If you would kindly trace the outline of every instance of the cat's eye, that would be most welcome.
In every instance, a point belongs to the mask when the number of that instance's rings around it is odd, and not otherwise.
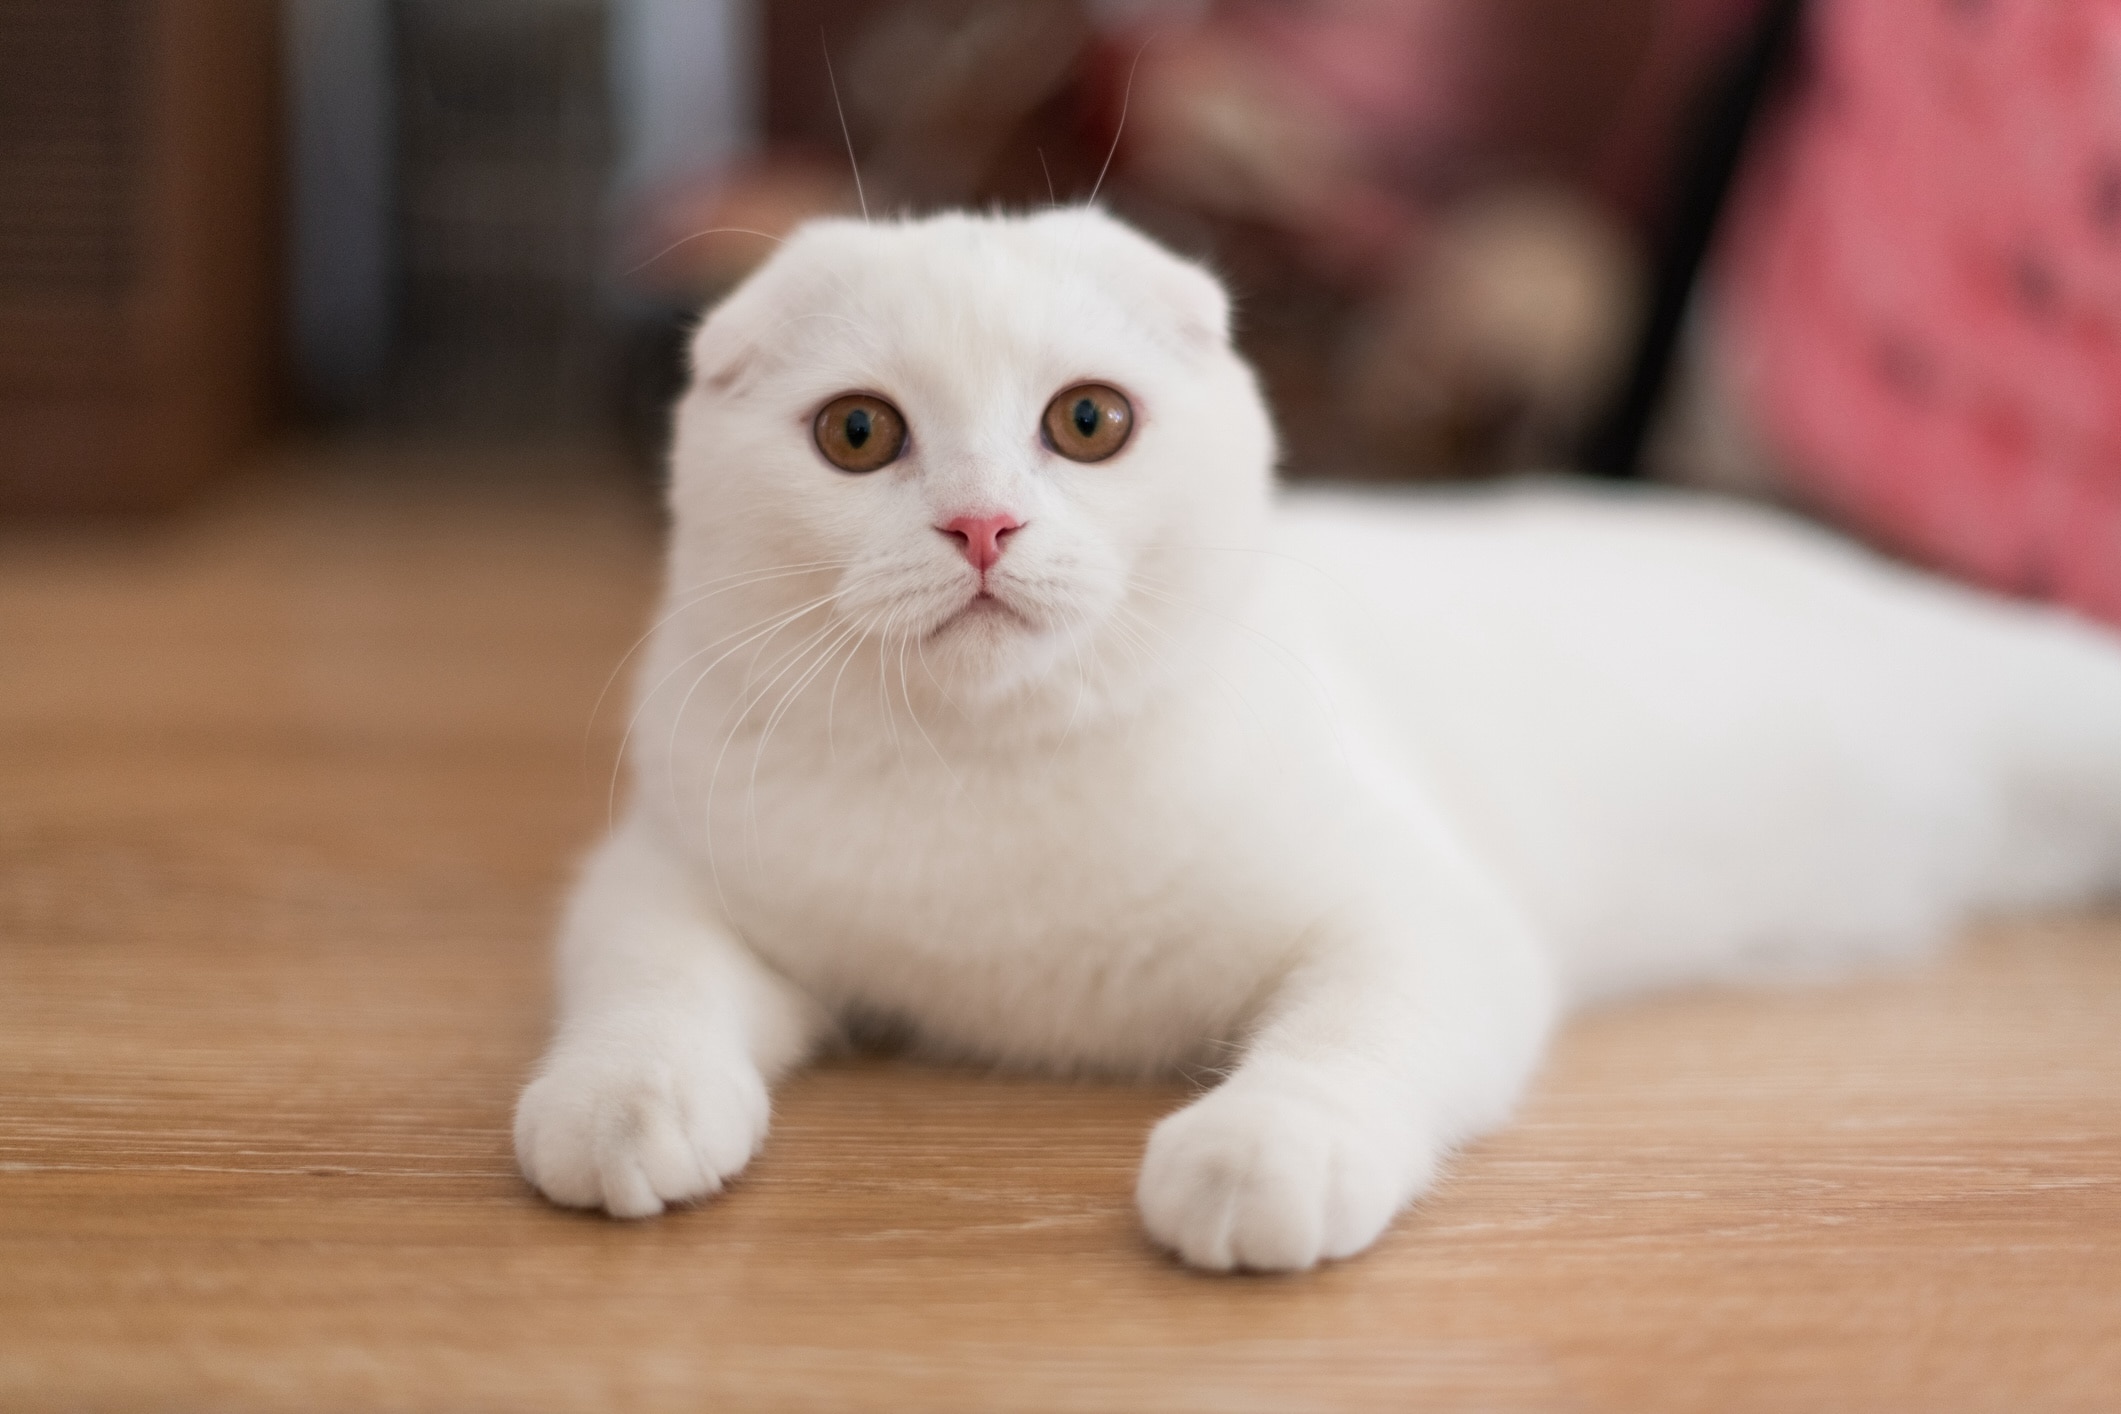
[[[1116,389],[1105,384],[1083,383],[1064,390],[1049,403],[1043,415],[1043,427],[1047,443],[1053,450],[1077,462],[1100,462],[1116,454],[1127,442],[1133,425],[1133,411],[1128,399]]]
[[[836,398],[819,411],[814,424],[814,439],[821,454],[837,468],[860,474],[875,471],[895,460],[904,448],[907,433],[903,417],[893,405],[876,395],[856,393]]]

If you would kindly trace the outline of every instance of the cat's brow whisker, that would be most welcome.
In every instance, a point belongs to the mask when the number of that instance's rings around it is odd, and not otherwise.
[[[870,219],[858,165],[843,105],[837,86],[825,30],[821,24],[820,29],[820,42],[830,86],[852,169],[861,211],[865,222]]]
[[[784,238],[767,232],[747,227],[720,226],[701,229],[673,241],[638,264],[623,272],[623,277],[631,277],[688,243],[707,236],[721,234],[744,234],[768,240],[778,244],[784,243]]]
[[[868,326],[849,316],[830,311],[811,311],[791,316],[763,331],[758,340],[762,345],[776,334],[796,323],[814,319],[830,320],[843,323],[863,334],[870,333]]]
[[[1131,91],[1141,58],[1148,48],[1160,36],[1152,33],[1140,46],[1130,66],[1127,83],[1123,92],[1122,108],[1107,156],[1085,204],[1093,206],[1115,156],[1123,133],[1131,101]]]

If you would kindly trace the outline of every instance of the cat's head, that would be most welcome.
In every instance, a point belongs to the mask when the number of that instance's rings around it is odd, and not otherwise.
[[[1274,456],[1273,433],[1251,372],[1230,346],[1228,298],[1213,277],[1096,210],[1073,208],[1020,217],[955,215],[894,222],[822,221],[805,226],[705,321],[693,344],[693,383],[679,407],[673,449],[674,587],[753,575],[740,598],[754,616],[833,595],[815,611],[848,646],[917,655],[921,673],[962,705],[1075,689],[1086,651],[1110,674],[1132,659],[1157,659],[1175,625],[1226,596],[1253,571]]]

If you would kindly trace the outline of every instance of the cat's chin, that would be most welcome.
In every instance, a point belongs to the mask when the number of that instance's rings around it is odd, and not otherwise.
[[[929,631],[924,641],[927,656],[971,677],[1013,676],[1012,667],[1042,636],[1039,627],[1023,613],[997,597],[983,593],[972,598]]]
[[[981,696],[1003,695],[1050,670],[1058,649],[1049,630],[1024,612],[995,596],[982,593],[972,598],[930,630],[923,640],[923,659],[945,677]]]

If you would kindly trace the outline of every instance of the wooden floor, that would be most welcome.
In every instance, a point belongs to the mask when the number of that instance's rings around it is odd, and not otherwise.
[[[1997,927],[1922,970],[1813,992],[1669,997],[1585,1018],[1566,1031],[1519,1126],[1479,1146],[1370,1256],[1302,1278],[1192,1276],[1144,1245],[1128,1197],[1144,1130],[1181,1092],[999,1080],[878,1060],[835,1064],[788,1087],[766,1153],[736,1189],[708,1207],[629,1227],[548,1209],[514,1176],[507,1137],[512,1097],[542,1038],[547,925],[570,858],[601,824],[616,712],[583,735],[604,679],[641,624],[656,557],[653,522],[618,478],[559,454],[479,467],[466,455],[306,454],[170,524],[0,530],[0,1409],[1021,1409],[2112,1410],[2121,1407],[2121,919]]]

